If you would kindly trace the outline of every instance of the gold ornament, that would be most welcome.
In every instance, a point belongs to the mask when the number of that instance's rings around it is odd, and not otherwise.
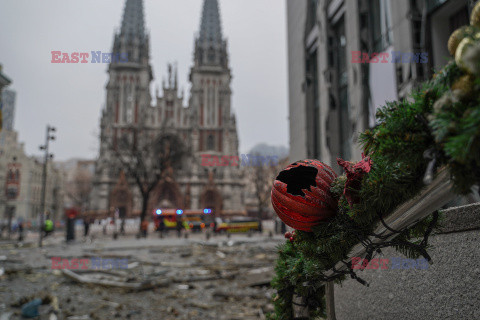
[[[469,73],[473,75],[480,75],[480,41],[476,41],[473,45],[473,46],[467,48],[462,56],[462,62],[464,69],[465,70]]]
[[[463,37],[463,34],[462,29],[464,29],[465,28],[461,28],[456,30],[451,34],[451,35],[448,41],[448,50],[449,52],[452,56],[455,55],[455,52],[459,44]]]
[[[474,87],[473,78],[473,76],[469,75],[465,75],[461,77],[456,81],[455,81],[451,88],[454,95],[459,98],[461,99],[463,98],[467,98],[472,95]]]
[[[469,37],[473,38],[478,39],[480,38],[480,29],[470,26],[463,26],[452,33],[448,41],[448,50],[451,55],[454,56],[459,44],[465,37]]]
[[[474,41],[474,40],[468,37],[466,37],[461,41],[456,49],[455,54],[455,61],[458,67],[466,71],[466,67],[463,60],[465,54],[469,48],[473,47]]]
[[[479,27],[480,29],[480,2],[476,4],[472,11],[470,19],[470,23],[472,26]]]

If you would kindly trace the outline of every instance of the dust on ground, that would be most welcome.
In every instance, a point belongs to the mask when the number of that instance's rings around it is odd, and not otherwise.
[[[40,248],[31,243],[19,247],[14,243],[0,242],[0,320],[21,319],[21,306],[35,298],[43,299],[38,319],[245,319],[260,319],[273,310],[271,299],[273,291],[269,286],[277,253],[276,248],[283,238],[277,237],[236,235],[232,237],[214,237],[207,240],[200,237],[189,239],[166,238],[162,239],[143,239],[97,240],[89,243],[79,242],[72,244],[52,243]],[[52,269],[52,256],[64,259],[93,259],[127,259],[128,268],[73,270]]]

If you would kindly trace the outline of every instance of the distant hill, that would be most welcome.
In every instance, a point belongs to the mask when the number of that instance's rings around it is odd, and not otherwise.
[[[289,149],[283,146],[274,146],[263,143],[261,143],[256,145],[248,152],[251,154],[258,154],[262,156],[276,156],[280,159],[287,157],[288,157],[289,153]]]

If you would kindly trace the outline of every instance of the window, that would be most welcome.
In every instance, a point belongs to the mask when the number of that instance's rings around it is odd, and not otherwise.
[[[391,5],[390,0],[370,0],[371,18],[371,28],[373,43],[373,52],[383,52],[392,42],[393,35],[391,21],[392,21],[391,12]]]
[[[210,63],[214,62],[215,56],[215,52],[213,47],[210,47],[208,51],[208,62],[210,62]]]
[[[318,0],[309,0],[307,10],[307,18],[306,27],[307,33],[315,26],[316,22],[316,15],[318,4]]]
[[[208,89],[207,94],[208,94],[207,99],[208,99],[207,104],[207,113],[208,111],[207,118],[207,124],[212,125],[216,124],[215,123],[215,103],[214,88],[210,86]]]
[[[174,114],[174,112],[173,101],[169,100],[167,101],[166,102],[166,118],[173,118]]]
[[[340,152],[342,158],[346,159],[350,159],[351,141],[351,126],[349,114],[348,80],[348,76],[346,58],[346,41],[344,17],[342,17],[334,27],[335,37],[336,41],[335,50],[336,54],[337,90],[339,105],[339,118],[338,116],[339,124],[339,130]]]
[[[11,200],[16,199],[18,194],[18,190],[17,186],[9,186],[7,187],[6,196],[8,200]]]
[[[126,123],[132,123],[133,121],[133,107],[134,99],[132,95],[129,95],[127,99],[126,116]]]
[[[14,181],[15,179],[14,173],[12,169],[10,169],[8,173],[8,181]]]
[[[215,148],[214,137],[211,135],[210,134],[207,138],[207,150],[214,150]]]
[[[469,23],[469,18],[468,9],[465,5],[462,9],[452,15],[449,19],[449,23],[450,33],[454,32],[454,31],[462,26],[470,24]]]
[[[307,130],[307,139],[308,157],[320,159],[320,112],[318,82],[318,74],[317,49],[311,53],[306,52],[307,59],[306,60],[306,88]]]
[[[435,9],[441,5],[448,0],[427,0],[427,7],[429,12],[433,11]]]
[[[203,51],[204,50],[200,49],[198,51],[198,59],[200,63],[203,63]]]

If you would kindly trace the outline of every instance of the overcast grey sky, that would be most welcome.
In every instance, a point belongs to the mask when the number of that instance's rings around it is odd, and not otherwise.
[[[100,111],[105,101],[105,85],[107,81],[107,64],[51,64],[51,51],[74,52],[87,52],[94,51],[111,52],[114,31],[120,27],[125,0],[43,0],[39,1],[21,0],[0,0],[0,62],[3,66],[3,71],[14,83],[9,87],[17,92],[15,128],[19,133],[20,141],[25,142],[27,154],[39,154],[38,146],[44,142],[46,123],[56,126],[58,130],[57,139],[51,148],[57,160],[63,160],[73,157],[93,158],[97,156]],[[233,78],[232,85],[232,106],[236,112],[240,143],[240,152],[246,152],[257,143],[264,142],[270,144],[288,146],[286,33],[285,0],[220,0],[220,11],[224,37],[228,38],[228,47]],[[187,98],[189,94],[188,72],[192,64],[194,34],[199,30],[202,0],[144,0],[146,27],[150,34],[150,55],[155,78],[152,90],[157,85],[161,87],[162,77],[167,73],[167,62],[178,62],[179,85],[184,87]]]

